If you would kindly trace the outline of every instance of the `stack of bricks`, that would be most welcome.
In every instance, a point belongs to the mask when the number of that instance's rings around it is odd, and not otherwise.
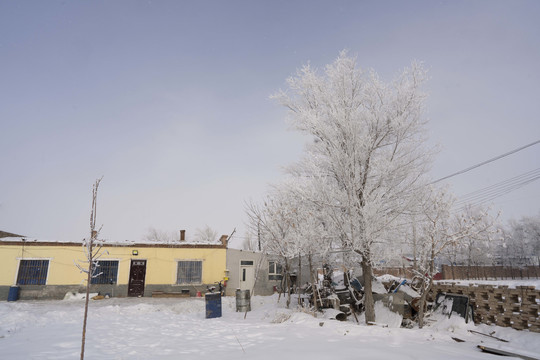
[[[540,320],[539,316],[540,298],[540,290],[536,290],[534,286],[520,286],[511,289],[507,286],[479,285],[471,284],[467,286],[448,283],[439,283],[434,285],[429,297],[432,302],[436,295],[439,292],[447,293],[468,295],[470,302],[474,309],[475,319],[475,323],[481,323],[490,324],[522,330],[528,330],[536,332],[540,332]]]

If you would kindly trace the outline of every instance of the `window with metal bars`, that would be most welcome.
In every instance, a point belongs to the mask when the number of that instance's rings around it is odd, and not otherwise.
[[[116,284],[117,282],[118,267],[119,261],[115,260],[99,260],[94,270],[94,275],[91,280],[91,284]]]
[[[177,280],[177,284],[202,284],[202,261],[178,261]]]
[[[17,285],[45,285],[47,277],[49,262],[49,260],[20,260],[19,270],[17,278]]]

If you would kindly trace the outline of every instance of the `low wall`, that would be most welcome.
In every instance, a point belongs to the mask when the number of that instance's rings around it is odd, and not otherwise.
[[[35,300],[39,299],[48,300],[62,300],[68,292],[82,293],[86,293],[86,287],[77,285],[18,285],[20,289],[19,292],[19,300]],[[157,291],[175,293],[184,290],[189,290],[190,296],[195,297],[199,291],[203,295],[207,290],[207,285],[201,285],[195,286],[189,285],[147,284],[144,290],[144,297],[151,297],[153,292]],[[93,284],[90,288],[90,293],[98,293],[103,295],[107,294],[113,297],[127,297],[128,291],[128,285],[123,284],[119,285],[97,284]],[[0,301],[6,301],[8,297],[10,286],[0,286]],[[234,295],[235,288],[230,290],[227,288],[227,295]]]
[[[68,292],[82,293],[86,293],[86,288],[78,285],[19,285],[19,300],[62,300]],[[109,294],[111,296],[119,296],[124,297],[127,293],[127,285],[92,285],[90,289],[91,293]],[[0,286],[0,301],[7,301],[9,290],[10,286]]]
[[[444,293],[461,294],[469,296],[470,302],[474,309],[474,319],[476,323],[492,324],[504,327],[510,327],[520,330],[529,330],[535,332],[540,332],[540,320],[539,316],[540,298],[540,291],[533,286],[518,286],[515,288],[509,288],[508,286],[482,285],[469,284],[468,286],[440,282],[435,284],[430,295],[430,301],[433,301],[437,293],[444,292]]]

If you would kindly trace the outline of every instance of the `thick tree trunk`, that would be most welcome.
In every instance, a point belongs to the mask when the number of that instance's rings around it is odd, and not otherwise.
[[[435,253],[433,245],[432,244],[431,253],[431,258],[429,264],[429,270],[428,274],[429,278],[429,282],[426,286],[426,280],[425,276],[423,285],[424,289],[420,299],[420,306],[419,310],[418,317],[419,328],[422,328],[424,324],[424,310],[426,306],[426,300],[429,293],[433,285],[433,278],[435,267],[434,265]]]
[[[362,260],[361,265],[363,274],[364,284],[364,301],[365,313],[366,325],[370,322],[375,322],[375,317],[374,302],[372,290],[372,267],[369,261]]]
[[[308,255],[310,279],[312,279],[313,302],[315,310],[318,311],[319,308],[317,300],[317,274],[314,273],[312,261],[312,255],[310,252]]]
[[[301,269],[302,264],[301,259],[301,254],[299,254],[298,263],[298,269],[297,280],[296,284],[297,290],[296,292],[298,297],[298,305],[302,305],[301,301],[300,290],[302,282],[301,275],[302,274]]]
[[[424,324],[424,315],[425,311],[424,310],[426,307],[427,296],[431,290],[433,282],[431,278],[428,286],[424,288],[424,291],[421,296],[419,306],[420,306],[418,314],[418,320],[419,328],[423,328]]]
[[[291,284],[290,271],[290,267],[289,262],[287,258],[285,258],[285,271],[286,281],[287,294],[286,307],[288,308],[290,307],[291,297]]]

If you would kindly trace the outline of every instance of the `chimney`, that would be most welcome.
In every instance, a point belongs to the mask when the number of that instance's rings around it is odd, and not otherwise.
[[[185,241],[185,230],[180,230],[180,241]]]
[[[226,248],[228,243],[228,235],[222,235],[220,239],[220,241],[222,244],[222,246]]]

